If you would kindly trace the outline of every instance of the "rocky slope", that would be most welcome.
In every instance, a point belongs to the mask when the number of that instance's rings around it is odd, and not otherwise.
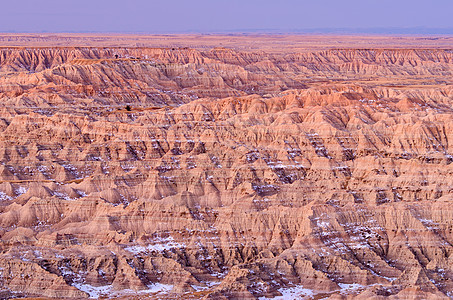
[[[453,50],[433,49],[336,49],[290,53],[244,52],[221,48],[203,51],[185,48],[6,48],[0,49],[0,298],[25,297],[82,298],[86,297],[201,298],[210,299],[265,298],[367,299],[452,298],[453,283]]]

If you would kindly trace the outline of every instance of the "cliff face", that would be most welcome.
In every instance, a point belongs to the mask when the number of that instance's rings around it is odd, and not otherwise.
[[[5,48],[0,50],[0,296],[85,297],[139,295],[144,297],[247,298],[284,296],[344,298],[348,297],[443,298],[453,297],[453,119],[453,54],[452,50],[371,50],[344,49],[295,53],[239,52],[222,48],[212,50],[131,48]]]

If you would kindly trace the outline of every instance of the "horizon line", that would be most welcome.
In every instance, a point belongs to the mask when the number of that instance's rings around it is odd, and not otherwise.
[[[171,34],[229,34],[237,35],[246,34],[272,34],[276,35],[305,34],[309,35],[324,34],[351,35],[358,35],[362,34],[371,35],[407,35],[411,36],[418,35],[453,35],[453,28],[438,28],[416,27],[378,27],[374,28],[319,28],[297,29],[272,29],[268,28],[258,29],[249,29],[219,30],[183,30],[151,31],[121,31],[73,30],[49,31],[48,30],[34,31],[0,30],[1,35],[9,33],[14,34],[84,34],[137,34],[148,35]]]

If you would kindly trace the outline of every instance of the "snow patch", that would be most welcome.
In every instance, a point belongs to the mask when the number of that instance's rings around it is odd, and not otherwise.
[[[341,289],[340,293],[354,291],[359,289],[364,288],[364,286],[359,284],[350,284],[338,283],[338,285]]]
[[[61,192],[53,192],[54,195],[61,199],[68,201],[72,201],[77,200],[77,198],[73,198],[69,197],[69,195],[65,193]]]
[[[73,286],[80,290],[89,294],[89,298],[96,299],[102,296],[118,296],[132,294],[136,295],[141,294],[155,294],[168,293],[173,289],[173,285],[169,285],[157,283],[152,284],[147,286],[149,289],[136,291],[129,289],[127,289],[115,292],[112,291],[113,287],[112,285],[98,286],[98,287],[83,283],[74,283]]]
[[[282,295],[283,296],[279,296],[272,298],[275,300],[293,300],[300,299],[304,297],[311,297],[315,296],[313,290],[305,288],[302,286],[297,286],[293,287],[287,288],[282,288],[278,290]],[[266,299],[265,297],[261,297],[260,300],[262,300]]]
[[[147,286],[150,289],[146,290],[139,291],[139,293],[165,293],[170,292],[173,288],[175,286],[171,285],[164,284],[158,283],[154,283]]]
[[[20,186],[15,190],[16,195],[19,196],[26,193],[28,190],[27,188]]]
[[[186,246],[185,245],[178,243],[174,241],[173,237],[169,236],[171,237],[163,238],[158,238],[154,244],[150,244],[146,246],[142,246],[138,245],[127,247],[124,249],[134,254],[138,254],[151,251],[161,252],[168,251],[174,249],[178,249],[183,248]]]
[[[74,283],[73,286],[80,290],[89,294],[89,298],[91,298],[98,299],[100,296],[105,295],[109,295],[111,290],[112,290],[112,285],[102,286],[97,287],[87,284]]]
[[[0,201],[9,201],[13,199],[12,197],[1,191],[0,192]]]

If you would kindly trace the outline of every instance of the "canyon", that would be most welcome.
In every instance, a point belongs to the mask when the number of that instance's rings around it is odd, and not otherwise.
[[[115,48],[113,35],[100,42],[93,37],[43,39],[26,37],[9,38],[0,51],[0,299],[40,297],[51,298],[190,299],[453,299],[453,39],[367,37],[358,45],[356,37],[339,37],[340,48],[333,37],[297,37],[297,48],[290,37],[242,37],[208,36],[209,41],[177,35],[153,47],[152,37],[143,47],[127,40]]]

